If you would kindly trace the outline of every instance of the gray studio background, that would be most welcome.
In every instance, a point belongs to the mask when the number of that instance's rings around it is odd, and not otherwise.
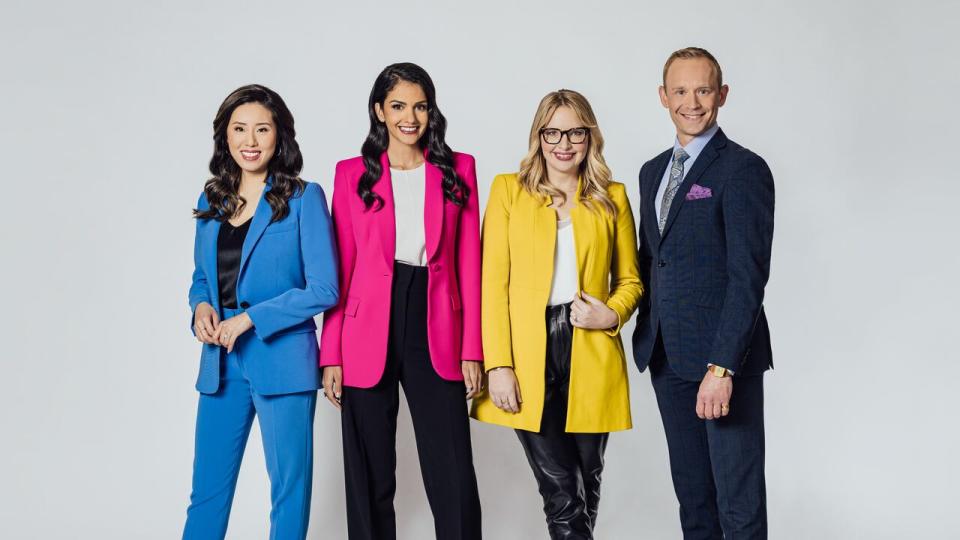
[[[198,345],[189,334],[186,295],[192,268],[193,223],[189,212],[207,175],[213,113],[229,90],[256,81],[278,90],[295,114],[307,177],[331,192],[335,161],[358,154],[367,126],[365,104],[374,76],[388,63],[410,59],[426,67],[435,79],[453,148],[476,155],[483,204],[494,174],[516,170],[539,97],[559,87],[578,89],[592,101],[607,140],[606,158],[638,207],[637,173],[643,162],[672,144],[673,127],[656,94],[662,63],[671,50],[696,43],[717,54],[732,90],[719,122],[731,138],[766,157],[777,179],[777,208],[773,266],[767,297],[777,369],[766,377],[767,475],[771,538],[960,538],[955,521],[960,443],[957,426],[958,179],[956,160],[958,9],[954,2],[552,2],[260,3],[250,2],[4,2],[0,18],[3,176],[0,204],[0,333],[0,537],[7,539],[178,539],[190,490]],[[663,434],[649,379],[630,366],[635,429],[611,437],[597,534],[602,539],[680,538]],[[507,429],[472,423],[486,538],[544,539],[540,497],[515,435]],[[316,461],[310,539],[346,536],[339,417],[332,407],[320,401],[316,417]],[[230,539],[266,538],[269,491],[258,430],[251,434],[231,518]],[[432,522],[420,479],[409,417],[404,409],[399,422],[398,533],[402,539],[432,539]]]

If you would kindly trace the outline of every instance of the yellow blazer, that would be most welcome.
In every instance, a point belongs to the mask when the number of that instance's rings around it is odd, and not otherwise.
[[[550,201],[530,194],[521,185],[516,174],[504,174],[494,178],[484,218],[482,233],[482,338],[486,370],[501,366],[512,366],[519,381],[522,403],[519,414],[504,412],[495,406],[486,392],[474,399],[472,415],[477,420],[535,432],[540,431],[545,389],[546,324],[545,311],[551,289],[557,226],[555,210],[549,207]],[[618,327],[606,330],[573,329],[566,432],[597,433],[629,429],[631,425],[627,368],[619,331],[636,307],[644,290],[638,272],[636,233],[631,207],[623,184],[612,182],[608,187],[608,194],[618,210],[616,218],[600,206],[594,210],[575,201],[571,213],[580,289],[603,301],[619,315]]]

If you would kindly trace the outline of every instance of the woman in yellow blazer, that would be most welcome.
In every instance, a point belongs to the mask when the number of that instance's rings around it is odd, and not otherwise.
[[[635,226],[624,185],[613,181],[602,155],[603,139],[588,101],[576,91],[560,90],[542,98],[530,132],[529,149],[518,174],[497,175],[493,183],[483,223],[482,288],[482,335],[489,390],[474,401],[473,416],[479,420],[515,428],[538,483],[551,538],[591,538],[596,517],[604,452],[609,432],[631,428],[626,362],[619,332],[635,308],[643,290],[638,271]]]

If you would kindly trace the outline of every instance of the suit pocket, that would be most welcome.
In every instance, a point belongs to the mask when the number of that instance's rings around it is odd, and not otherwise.
[[[359,297],[351,296],[347,300],[344,313],[347,316],[354,318],[356,317],[360,301]]]

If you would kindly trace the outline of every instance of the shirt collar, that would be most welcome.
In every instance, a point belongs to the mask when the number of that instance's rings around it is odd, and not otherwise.
[[[713,126],[703,133],[695,137],[685,146],[681,145],[678,138],[675,138],[674,151],[682,147],[689,156],[689,162],[695,161],[698,156],[719,129],[718,123]]]

